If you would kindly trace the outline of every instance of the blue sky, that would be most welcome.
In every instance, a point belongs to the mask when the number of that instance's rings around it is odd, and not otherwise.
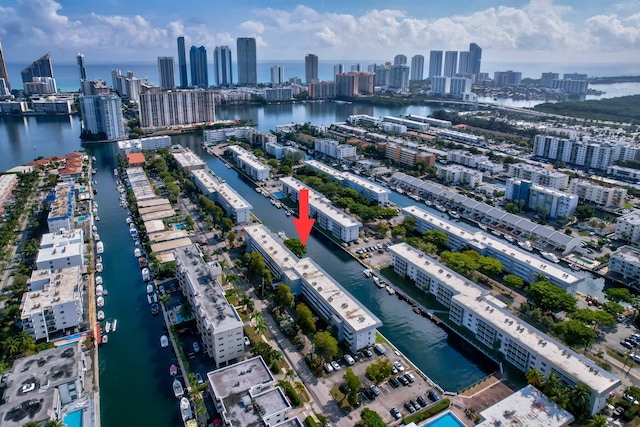
[[[82,52],[91,62],[128,61],[153,61],[157,56],[176,55],[175,38],[184,34],[188,44],[203,45],[211,50],[217,45],[230,45],[235,56],[235,38],[240,37],[257,37],[259,60],[302,59],[306,53],[317,53],[321,60],[369,59],[379,61],[391,60],[397,53],[428,55],[429,50],[467,50],[469,42],[477,42],[484,50],[483,59],[495,62],[525,62],[558,63],[568,61],[610,64],[639,62],[640,54],[640,0],[606,2],[598,0],[569,1],[557,0],[508,1],[482,0],[433,1],[429,0],[363,1],[323,0],[294,2],[282,0],[183,0],[179,1],[147,0],[103,0],[99,2],[79,0],[0,0],[0,36],[7,62],[30,62],[50,50],[56,62],[73,62],[76,52]]]

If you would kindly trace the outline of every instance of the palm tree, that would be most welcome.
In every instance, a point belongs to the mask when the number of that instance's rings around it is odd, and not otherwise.
[[[165,305],[168,304],[171,298],[172,297],[168,294],[164,294],[160,296],[159,301],[163,304]]]
[[[30,421],[28,422],[21,427],[41,427],[41,424],[38,422],[34,421]]]
[[[570,396],[569,408],[571,413],[578,419],[585,417],[589,415],[590,393],[589,388],[584,384],[580,383],[577,384],[571,389]]]
[[[251,297],[247,294],[243,294],[240,298],[239,304],[240,302],[240,304],[244,309],[246,311],[248,306],[252,301]]]
[[[256,321],[255,329],[257,333],[261,335],[265,333],[266,332],[268,328],[264,319],[260,318],[259,317]]]
[[[526,373],[525,375],[527,382],[537,388],[539,388],[543,383],[543,378],[544,380],[542,373],[538,370],[534,368],[530,368]]]
[[[48,421],[47,422],[44,426],[45,427],[65,427],[66,425],[60,420],[54,419],[52,419]]]
[[[186,302],[182,303],[181,307],[179,311],[180,316],[184,318],[185,319],[192,319],[190,318],[194,315],[193,308],[191,305],[188,301],[184,301]]]
[[[543,391],[547,396],[552,397],[558,394],[562,386],[559,377],[552,372],[547,376],[543,386]]]
[[[589,421],[588,427],[607,427],[608,425],[606,417],[602,415],[599,414],[595,414],[597,415],[594,415],[590,422]]]
[[[239,277],[238,275],[233,273],[230,273],[226,275],[226,282],[229,283],[234,284],[234,285],[239,281]]]
[[[571,399],[571,396],[567,388],[561,386],[557,389],[556,393],[550,396],[550,400],[554,402],[563,409],[567,409]]]
[[[295,371],[292,369],[288,369],[285,374],[285,378],[289,380],[289,381],[293,381],[293,380],[295,377]]]
[[[19,340],[15,336],[11,336],[7,338],[3,341],[3,346],[9,354],[10,355],[14,355],[21,351],[21,345]]]

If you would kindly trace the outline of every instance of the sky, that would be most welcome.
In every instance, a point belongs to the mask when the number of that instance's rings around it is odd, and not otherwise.
[[[458,0],[452,1],[432,0],[356,1],[336,0],[295,1],[277,0],[102,0],[98,2],[82,0],[0,0],[0,35],[6,62],[28,64],[48,51],[58,63],[73,63],[77,52],[83,53],[88,61],[99,63],[114,61],[155,61],[157,56],[177,56],[176,37],[184,35],[188,45],[203,45],[211,52],[216,45],[230,45],[235,60],[235,39],[239,37],[256,37],[258,60],[302,60],[307,53],[317,54],[321,60],[361,60],[389,61],[397,54],[428,56],[430,50],[467,50],[471,41],[483,47],[483,61],[522,63],[597,63],[608,64],[640,62],[640,0],[612,1],[590,0]]]

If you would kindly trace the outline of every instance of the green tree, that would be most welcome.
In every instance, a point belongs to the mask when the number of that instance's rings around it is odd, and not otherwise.
[[[276,290],[273,299],[274,303],[278,309],[282,311],[287,308],[293,307],[294,303],[294,298],[290,290],[290,287],[284,284],[280,284]]]
[[[323,361],[329,361],[333,359],[336,355],[338,351],[338,343],[336,339],[327,331],[323,331],[316,334],[313,340],[313,344],[315,349],[315,354]]]
[[[40,423],[36,421],[30,421],[26,423],[21,427],[42,427]]]
[[[515,204],[510,202],[505,204],[504,209],[506,211],[509,213],[516,214],[520,211],[519,207]]]
[[[422,236],[424,241],[432,244],[439,248],[445,248],[448,242],[448,238],[447,234],[440,230],[429,230],[424,232]]]
[[[44,426],[45,427],[63,427],[67,426],[60,420],[55,419],[51,419],[45,423]]]
[[[610,301],[606,301],[602,306],[603,310],[613,315],[614,316],[618,316],[623,313],[625,309],[623,306],[616,302]]]
[[[589,417],[590,413],[590,402],[591,394],[589,388],[585,384],[579,383],[570,389],[569,395],[570,399],[566,409],[574,415],[576,419],[585,419]]]
[[[524,281],[521,277],[511,274],[507,274],[509,275],[506,275],[503,282],[505,286],[509,287],[510,288],[515,288],[519,289],[523,287],[524,283]]]
[[[575,214],[578,219],[578,220],[583,221],[593,217],[593,216],[595,212],[595,208],[593,206],[587,205],[578,205],[575,211]]]
[[[633,296],[628,288],[608,288],[603,291],[608,300],[619,303],[622,302],[632,302]]]
[[[316,322],[311,311],[308,306],[303,303],[296,304],[296,311],[297,313],[296,318],[296,322],[303,334],[307,335],[316,332]]]
[[[592,417],[588,424],[588,427],[606,427],[608,426],[607,417],[603,415],[597,414]]]
[[[597,334],[590,328],[580,321],[574,320],[567,320],[569,321],[558,323],[553,326],[553,331],[570,346],[583,347],[588,347],[593,344],[597,336]]]
[[[527,297],[532,301],[534,305],[545,311],[549,311],[553,312],[564,311],[570,312],[576,307],[576,299],[559,287],[552,284],[546,281],[540,281],[532,284],[527,291]]]
[[[231,231],[229,231],[229,233],[227,235],[227,240],[229,247],[233,248],[234,243],[236,239],[236,236],[235,232]]]
[[[221,228],[224,233],[231,231],[233,227],[233,222],[230,218],[226,217],[225,217],[221,219],[220,224]]]
[[[571,319],[580,321],[587,325],[594,327],[611,326],[615,324],[615,320],[612,314],[602,310],[594,310],[587,308],[581,308],[575,310],[568,315]]]
[[[294,253],[297,257],[302,258],[307,253],[307,249],[298,238],[285,239],[283,243],[286,247]]]
[[[381,358],[376,361],[368,365],[365,372],[365,376],[369,379],[375,382],[376,385],[381,382],[392,374],[393,366],[391,362],[388,358]]]
[[[361,424],[365,427],[386,427],[386,424],[379,414],[371,409],[366,408],[361,411]]]
[[[528,384],[532,385],[537,388],[539,388],[543,385],[544,379],[542,373],[538,370],[534,368],[529,368],[525,374],[526,379],[528,383]]]
[[[260,317],[255,319],[255,325],[254,327],[257,333],[261,335],[265,333],[268,329],[267,325],[265,321],[262,317]]]
[[[343,388],[349,402],[352,405],[356,403],[358,398],[358,391],[361,385],[361,382],[359,378],[353,371],[351,368],[347,368],[345,373],[343,376],[344,383]]]

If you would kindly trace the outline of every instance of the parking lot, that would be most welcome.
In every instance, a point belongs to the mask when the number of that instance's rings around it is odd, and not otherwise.
[[[388,423],[395,421],[391,413],[392,408],[397,408],[401,417],[408,415],[411,411],[404,404],[412,400],[416,403],[412,411],[421,410],[431,405],[434,401],[429,398],[429,392],[433,392],[440,396],[420,373],[410,368],[408,364],[401,355],[396,354],[387,348],[385,355],[379,355],[373,352],[371,358],[363,355],[357,357],[358,361],[350,366],[342,359],[334,361],[339,365],[339,369],[324,375],[320,380],[329,388],[343,384],[343,376],[347,368],[351,368],[360,379],[362,384],[359,400],[362,406],[357,410],[360,411],[364,407],[374,410]],[[399,362],[403,370],[394,374],[388,379],[377,385],[377,389],[372,391],[369,387],[376,384],[366,378],[365,373],[367,366],[382,358],[389,359],[392,363]],[[408,373],[412,375],[413,382],[406,378],[402,378],[400,384],[400,377]],[[423,406],[417,401],[420,395],[423,399]]]

